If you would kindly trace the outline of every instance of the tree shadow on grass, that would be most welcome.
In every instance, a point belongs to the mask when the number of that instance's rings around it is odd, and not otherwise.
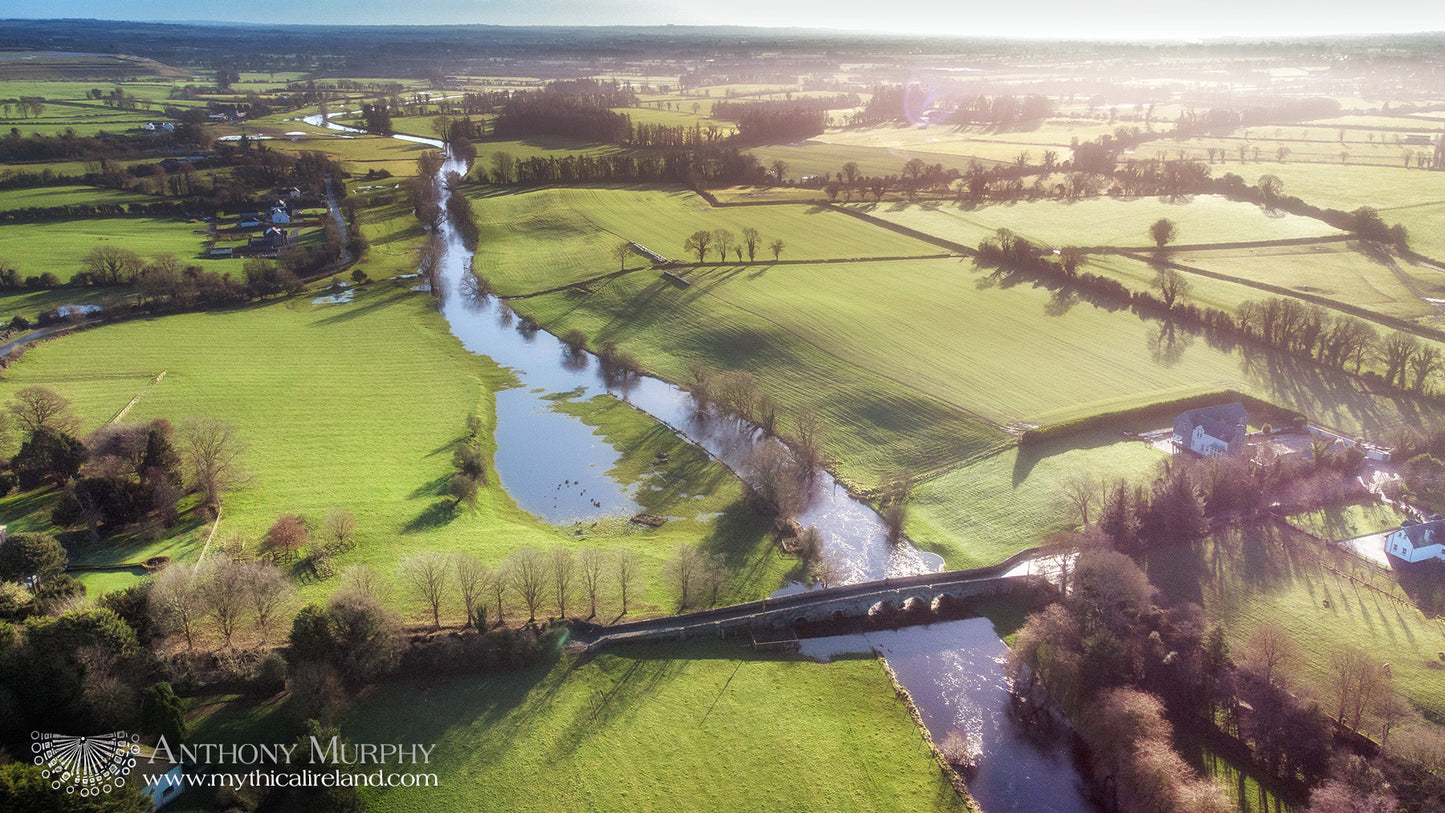
[[[373,291],[355,302],[350,306],[331,315],[311,323],[311,327],[327,327],[367,316],[374,312],[413,298],[413,292],[408,289],[396,289],[389,292]]]
[[[407,533],[413,533],[437,529],[449,524],[459,515],[458,506],[450,500],[443,499],[434,502],[404,526],[403,531]]]

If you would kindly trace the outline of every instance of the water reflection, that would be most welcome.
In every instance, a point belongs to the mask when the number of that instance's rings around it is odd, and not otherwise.
[[[1092,813],[1096,809],[1088,800],[1065,742],[1019,723],[1012,714],[1007,679],[1002,663],[1007,649],[988,619],[977,618],[899,629],[801,641],[803,655],[823,661],[841,654],[876,651],[883,655],[912,698],[935,743],[944,743],[952,734],[961,737],[979,756],[977,771],[968,784],[971,793],[986,813]]]

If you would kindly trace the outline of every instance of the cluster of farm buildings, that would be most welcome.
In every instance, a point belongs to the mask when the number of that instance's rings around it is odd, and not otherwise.
[[[1245,454],[1258,463],[1265,463],[1294,456],[1309,456],[1317,440],[1325,440],[1333,451],[1356,447],[1368,461],[1390,462],[1390,451],[1373,445],[1336,435],[1320,428],[1307,425],[1249,433],[1247,409],[1239,402],[1185,411],[1176,417],[1170,443],[1175,453],[1202,457]],[[1385,539],[1385,551],[1392,558],[1408,564],[1437,560],[1445,563],[1445,519],[1432,517],[1424,522],[1406,521]]]

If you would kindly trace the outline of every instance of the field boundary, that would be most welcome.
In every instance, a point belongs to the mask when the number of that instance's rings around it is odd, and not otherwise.
[[[1268,240],[1216,243],[1183,244],[1167,246],[1164,250],[1169,252],[1184,251],[1213,251],[1250,248],[1266,248],[1300,246],[1356,240],[1362,239],[1357,235],[1351,233],[1315,237],[1287,238]],[[1085,254],[1127,254],[1157,251],[1157,247],[1143,246],[1090,246],[1077,249]]]
[[[941,238],[898,224],[877,218],[869,214],[835,204],[821,202],[816,205],[829,210],[843,213],[882,228],[967,256],[977,256],[977,250],[959,243]]]
[[[1145,264],[1158,265],[1208,278],[1231,283],[1278,295],[1299,299],[1424,338],[1445,342],[1445,330],[1436,329],[1346,303],[1268,283],[1259,282],[1187,265],[1170,260],[1158,261],[1139,252],[1122,250],[1116,254]]]
[[[1265,413],[1273,419],[1288,419],[1304,414],[1298,410],[1284,407],[1231,388],[1200,393],[1123,409],[1110,411],[1024,431],[1019,444],[1025,446],[1066,437],[1083,432],[1110,429],[1122,429],[1121,425],[1155,417],[1172,416],[1178,412],[1194,408],[1237,401],[1244,404],[1251,413]]]

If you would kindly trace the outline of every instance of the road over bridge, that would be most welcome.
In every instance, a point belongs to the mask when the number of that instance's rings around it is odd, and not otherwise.
[[[956,601],[1036,588],[1047,581],[1043,576],[1029,574],[1022,565],[1040,556],[1038,549],[1030,549],[992,566],[969,570],[934,572],[820,589],[719,608],[609,626],[574,621],[570,643],[592,651],[613,643],[645,642],[780,631],[802,623],[862,617],[878,602],[885,602],[897,611],[910,599],[918,599],[926,607],[942,595]]]

